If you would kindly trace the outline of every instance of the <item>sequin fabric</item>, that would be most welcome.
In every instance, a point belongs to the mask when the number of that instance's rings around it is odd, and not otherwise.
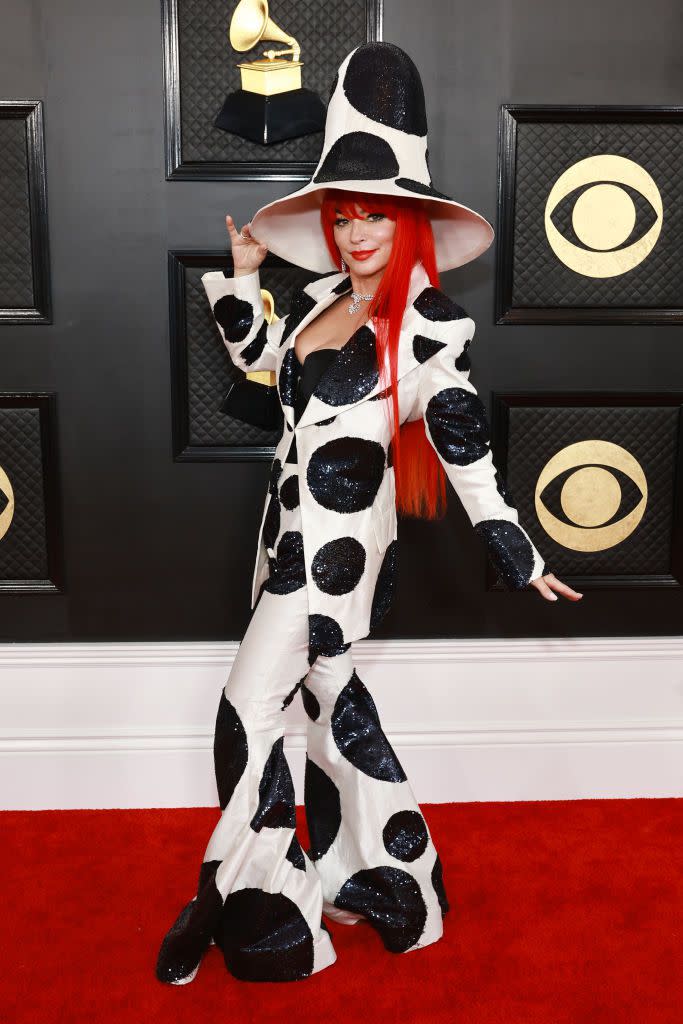
[[[349,102],[356,110],[375,121],[399,131],[418,136],[427,135],[427,126],[424,93],[418,69],[405,52],[392,44],[370,42],[355,51],[348,64],[343,81],[344,92]]]
[[[425,418],[438,453],[449,463],[464,466],[481,459],[488,451],[489,434],[485,407],[477,394],[457,386],[439,390],[428,402],[425,413]]]
[[[466,310],[439,289],[432,287],[427,287],[415,300],[414,305],[421,316],[430,321],[450,321],[470,317]]]
[[[383,839],[386,850],[393,857],[405,862],[412,862],[421,856],[427,848],[429,838],[425,820],[420,812],[413,810],[406,810],[397,812],[390,817],[383,828]]]
[[[357,437],[346,436],[334,439],[318,447],[313,453],[308,464],[306,474],[308,486],[315,500],[323,507],[340,512],[351,512],[370,507],[382,482],[385,464],[385,448],[378,442]]]
[[[213,314],[216,320],[223,330],[227,340],[233,343],[238,343],[246,338],[253,324],[254,309],[251,303],[232,294],[228,294],[217,300],[213,307]]]
[[[514,590],[524,589],[529,583],[534,563],[533,551],[527,537],[517,524],[506,520],[488,519],[477,523],[473,529],[485,540],[491,560],[507,587]]]

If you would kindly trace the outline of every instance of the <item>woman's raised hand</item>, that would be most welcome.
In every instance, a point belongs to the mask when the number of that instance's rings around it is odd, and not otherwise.
[[[226,224],[231,242],[233,265],[236,273],[247,274],[257,270],[267,254],[268,248],[264,243],[260,243],[252,236],[250,222],[244,225],[239,233],[236,228],[232,217],[228,214],[226,218]]]
[[[556,578],[553,573],[548,573],[531,581],[530,585],[533,585],[541,594],[546,600],[557,600],[557,595],[552,592],[554,590],[571,600],[576,601],[582,598],[583,594],[574,590],[566,584]]]

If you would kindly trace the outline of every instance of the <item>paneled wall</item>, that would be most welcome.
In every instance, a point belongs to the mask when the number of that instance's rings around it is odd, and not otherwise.
[[[176,461],[172,441],[172,372],[167,259],[170,250],[220,251],[226,247],[225,212],[242,224],[263,204],[298,187],[297,181],[166,181],[161,20],[159,0],[17,2],[5,0],[0,55],[0,100],[43,100],[52,322],[0,323],[0,390],[4,393],[55,393],[55,413],[51,438],[57,482],[53,505],[63,563],[63,589],[34,592],[0,588],[1,641],[239,640],[248,622],[250,585],[259,518],[268,475],[268,461]],[[407,49],[422,71],[428,108],[431,168],[436,186],[496,222],[499,104],[676,104],[681,99],[681,11],[675,0],[657,0],[646,9],[634,0],[596,4],[580,0],[570,8],[537,0],[495,0],[482,4],[395,0],[384,11],[383,37]],[[683,620],[681,587],[595,587],[579,603],[543,601],[536,592],[510,593],[486,589],[485,552],[452,491],[449,514],[442,523],[399,522],[400,587],[392,610],[381,625],[380,638],[508,638],[678,634]],[[442,287],[468,310],[477,323],[471,378],[489,409],[492,391],[654,390],[683,383],[683,332],[679,325],[495,324],[495,245],[481,259],[443,276]],[[526,521],[541,551],[544,535]]]

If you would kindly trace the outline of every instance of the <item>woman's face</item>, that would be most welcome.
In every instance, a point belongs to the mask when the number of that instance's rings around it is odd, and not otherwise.
[[[334,237],[341,255],[352,272],[359,277],[372,277],[383,271],[388,264],[394,237],[396,222],[381,212],[367,213],[360,203],[356,206],[357,214],[353,219],[346,219],[337,208],[334,225]]]

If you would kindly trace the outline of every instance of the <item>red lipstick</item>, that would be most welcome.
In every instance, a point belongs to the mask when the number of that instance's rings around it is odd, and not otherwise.
[[[365,260],[375,252],[378,250],[374,249],[372,250],[365,250],[351,251],[351,255],[354,259],[359,260]]]

